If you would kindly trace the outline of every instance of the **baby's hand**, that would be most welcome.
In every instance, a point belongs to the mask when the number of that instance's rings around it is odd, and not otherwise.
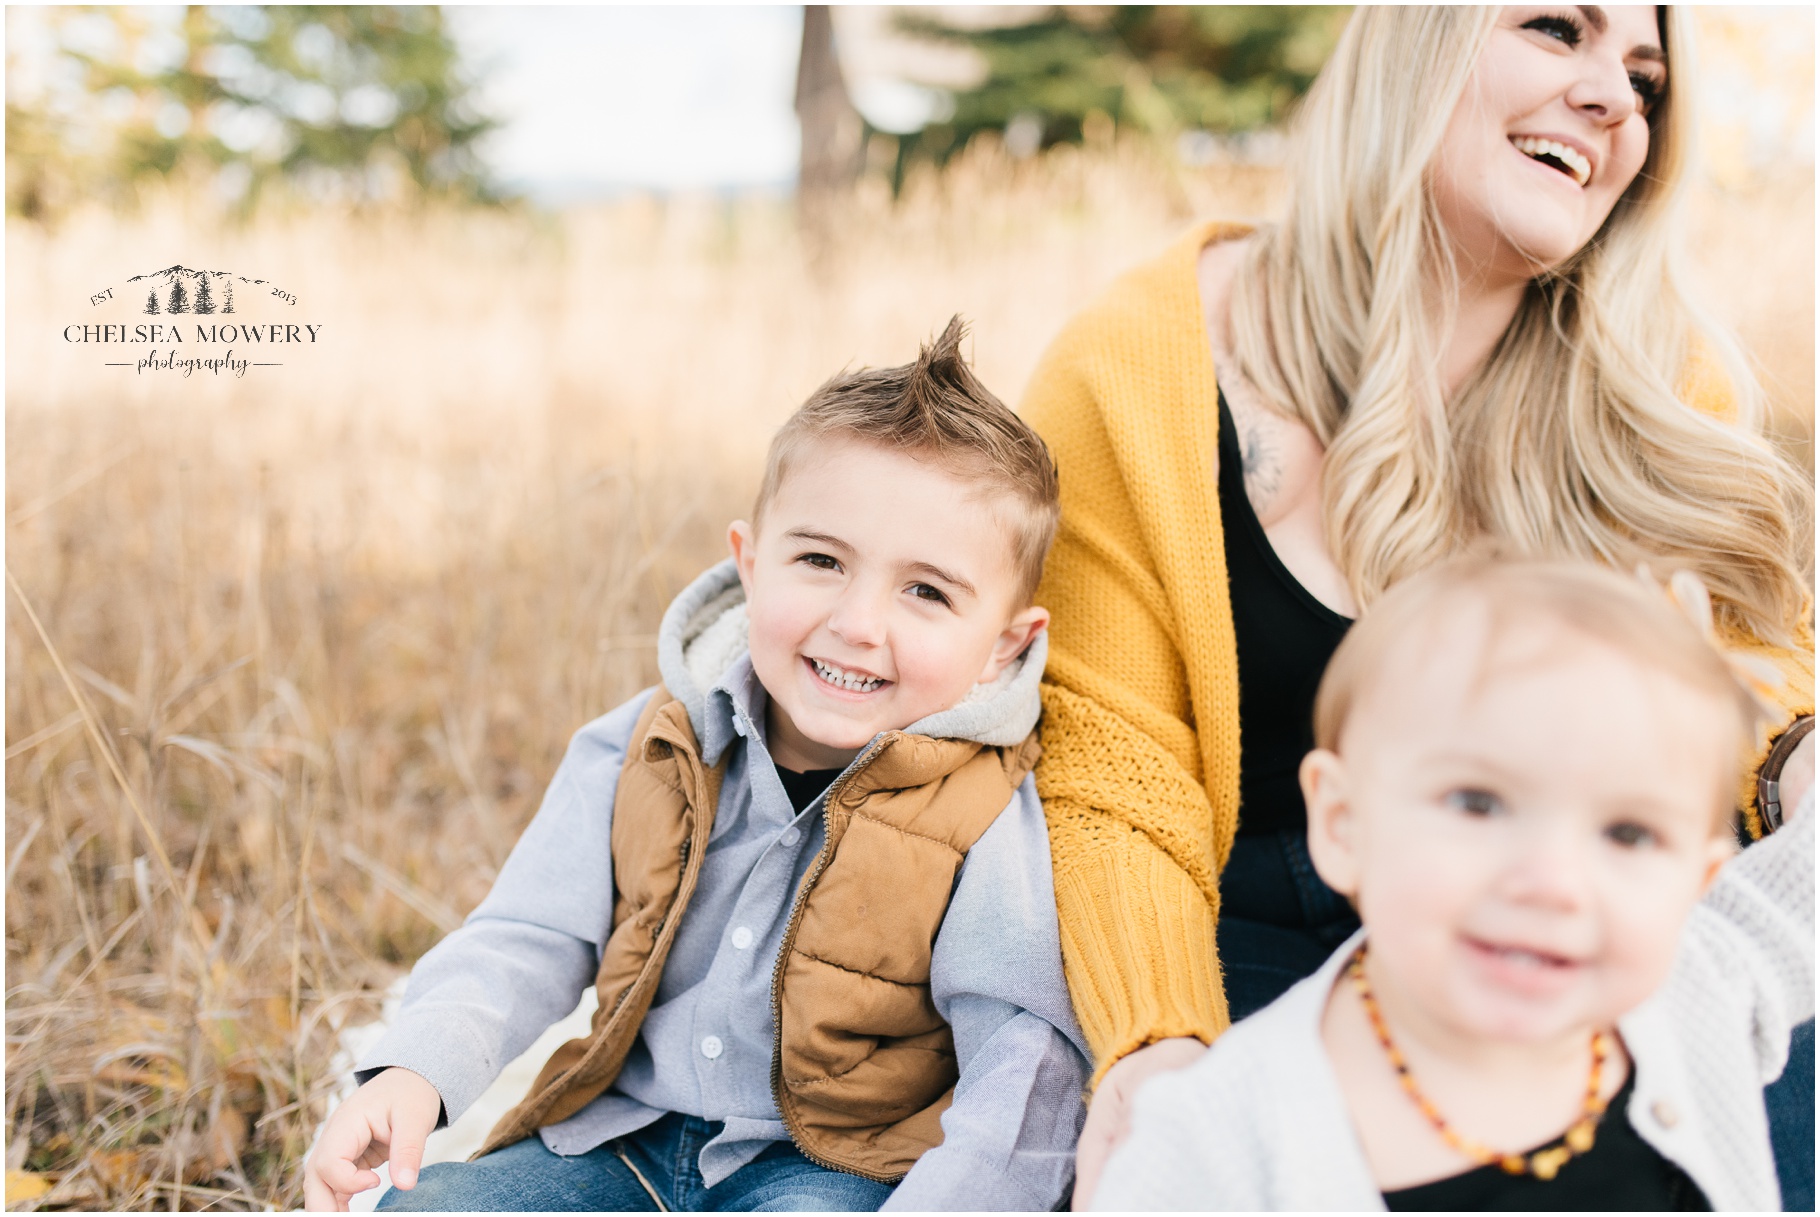
[[[376,1168],[390,1158],[392,1183],[405,1191],[415,1186],[427,1136],[434,1130],[443,1108],[439,1093],[425,1078],[409,1070],[396,1067],[384,1070],[361,1087],[333,1113],[304,1169],[304,1197],[306,1210],[346,1212],[350,1197],[379,1185]]]
[[[1088,1209],[1102,1172],[1111,1155],[1125,1139],[1129,1129],[1132,1101],[1142,1084],[1158,1073],[1184,1068],[1198,1060],[1208,1049],[1198,1039],[1182,1037],[1162,1040],[1127,1055],[1109,1069],[1095,1092],[1078,1145],[1072,1207],[1076,1212]]]

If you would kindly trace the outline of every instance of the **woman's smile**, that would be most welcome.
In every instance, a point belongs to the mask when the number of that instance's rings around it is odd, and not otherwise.
[[[1596,164],[1595,154],[1583,145],[1564,136],[1548,136],[1514,135],[1509,141],[1518,153],[1573,180],[1580,187],[1585,187],[1593,176]]]

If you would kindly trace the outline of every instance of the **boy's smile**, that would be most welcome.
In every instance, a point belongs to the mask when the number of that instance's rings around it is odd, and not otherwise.
[[[1048,621],[1044,609],[1015,605],[1017,586],[1010,532],[998,497],[933,462],[843,437],[821,441],[790,470],[756,526],[740,520],[729,529],[729,542],[746,592],[752,665],[770,697],[768,744],[774,761],[800,771],[842,767],[879,732],[900,729],[959,702],[976,683],[993,681]]]
[[[875,692],[891,682],[882,677],[854,669],[845,668],[808,657],[805,661],[809,664],[821,680],[833,688],[861,696]]]

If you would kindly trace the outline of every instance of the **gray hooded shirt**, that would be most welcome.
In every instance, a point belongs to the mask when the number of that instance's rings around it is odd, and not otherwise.
[[[774,1030],[770,984],[794,894],[824,840],[820,798],[798,814],[789,801],[765,746],[766,695],[746,654],[744,598],[731,562],[708,570],[671,605],[659,632],[659,662],[666,689],[685,704],[706,764],[728,763],[699,886],[679,928],[652,1007],[613,1087],[570,1119],[540,1130],[543,1143],[556,1154],[577,1155],[676,1111],[725,1124],[699,1155],[704,1183],[712,1187],[787,1136],[770,1087]],[[1032,778],[1028,778],[968,854],[932,953],[931,998],[953,1030],[959,1075],[953,1103],[942,1117],[944,1140],[920,1159],[885,1206],[892,1209],[1050,1209],[1070,1182],[1090,1063],[1063,978],[1046,828]],[[362,1082],[386,1066],[408,1067],[436,1085],[450,1120],[459,1118],[504,1066],[573,1006],[594,978],[612,914],[611,817],[618,777],[635,721],[653,693],[648,690],[577,732],[534,820],[510,854],[493,889],[462,927],[425,955],[414,969],[396,1023],[359,1064]],[[913,733],[1009,747],[1035,727],[1047,636],[1039,635],[1022,659],[957,705],[907,727]]]

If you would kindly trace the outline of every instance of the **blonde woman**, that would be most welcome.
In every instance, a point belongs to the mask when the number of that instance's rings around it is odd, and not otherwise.
[[[1676,269],[1692,120],[1689,18],[1680,8],[1360,8],[1300,114],[1285,221],[1272,228],[1208,225],[1122,280],[1064,330],[1034,378],[1022,411],[1050,443],[1062,471],[1063,524],[1039,598],[1054,613],[1038,785],[1048,811],[1068,980],[1098,1068],[1077,1168],[1076,1205],[1084,1207],[1138,1085],[1152,1073],[1186,1064],[1227,1026],[1314,970],[1357,922],[1309,866],[1295,765],[1309,745],[1310,704],[1324,664],[1352,619],[1397,580],[1492,536],[1518,551],[1696,572],[1714,592],[1719,627],[1733,645],[1765,655],[1786,675],[1783,711],[1741,783],[1740,805],[1753,836],[1812,782],[1812,631],[1806,567],[1811,500],[1804,476],[1760,437],[1761,399],[1736,346],[1695,307]],[[1783,1157],[1785,1196],[1812,1195],[1812,1023],[1805,1055],[1771,1091],[1772,1120],[1805,1107],[1805,1148]]]

